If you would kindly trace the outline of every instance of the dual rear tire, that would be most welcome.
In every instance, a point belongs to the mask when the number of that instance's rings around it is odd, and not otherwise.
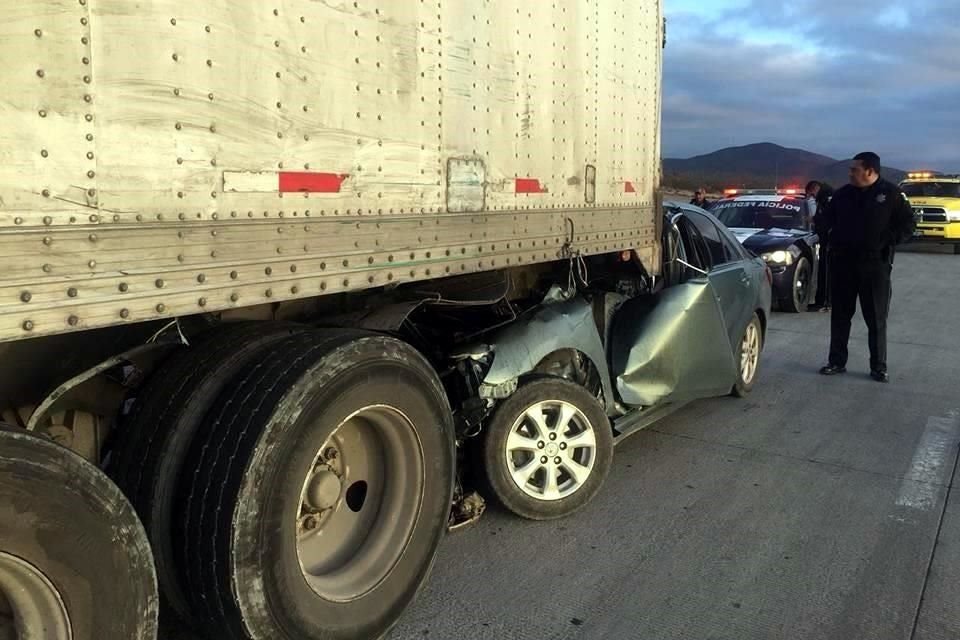
[[[260,326],[232,328],[171,361],[145,388],[118,450],[115,476],[143,517],[158,560],[162,593],[169,608],[193,626],[221,638],[313,638],[325,640],[380,637],[391,627],[426,579],[446,525],[453,488],[454,443],[451,413],[442,387],[430,365],[408,345],[388,337],[350,332]]]
[[[0,426],[0,637],[20,639],[70,640],[92,638],[108,640],[150,640],[156,637],[158,608],[156,578],[147,537],[133,509],[115,485],[101,471],[68,449],[24,430]]]

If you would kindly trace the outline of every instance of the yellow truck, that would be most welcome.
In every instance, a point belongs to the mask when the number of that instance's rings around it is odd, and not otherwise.
[[[960,256],[960,175],[948,175],[925,171],[909,172],[906,179],[900,183],[900,187],[912,205],[917,223],[914,240],[920,241],[952,244],[954,253]]]

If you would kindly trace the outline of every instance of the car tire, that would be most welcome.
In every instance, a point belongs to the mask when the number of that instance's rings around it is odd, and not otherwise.
[[[798,260],[794,267],[793,274],[791,281],[791,290],[789,293],[785,292],[781,300],[780,307],[785,311],[791,313],[800,313],[806,310],[809,302],[812,280],[812,270],[810,262],[807,258],[802,256]]]
[[[293,324],[265,322],[246,322],[211,329],[198,338],[194,346],[181,349],[157,370],[135,399],[132,411],[124,420],[115,446],[112,451],[108,472],[128,498],[140,516],[153,549],[164,612],[170,611],[182,622],[191,624],[193,620],[188,598],[178,580],[173,551],[172,523],[177,507],[177,493],[186,458],[193,443],[207,426],[205,420],[208,411],[227,387],[266,349],[279,340],[307,328]]]
[[[0,599],[19,627],[12,637],[61,639],[72,638],[95,638],[99,640],[148,640],[156,638],[158,612],[156,579],[149,542],[136,514],[119,489],[100,470],[66,448],[21,429],[0,427]]]
[[[960,255],[960,243],[958,243],[953,245],[953,254],[956,255]]]
[[[568,516],[588,503],[600,490],[609,472],[613,456],[613,437],[610,422],[599,402],[583,387],[563,379],[541,378],[524,385],[498,407],[483,436],[480,467],[487,490],[507,509],[518,516],[533,520],[548,520]]]
[[[453,492],[455,453],[453,418],[443,386],[427,361],[411,347],[394,338],[344,331],[309,331],[280,341],[222,396],[207,417],[208,427],[194,446],[189,463],[195,474],[182,485],[183,520],[179,523],[179,563],[194,607],[211,637],[251,640],[309,638],[329,640],[380,638],[396,622],[426,579],[447,524]]]
[[[738,397],[745,397],[753,388],[759,373],[763,340],[762,324],[758,315],[754,313],[744,332],[735,352],[735,362],[738,367],[737,379],[731,391],[731,395]]]

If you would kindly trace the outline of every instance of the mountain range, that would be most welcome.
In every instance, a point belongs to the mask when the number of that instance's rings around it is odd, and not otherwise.
[[[712,191],[719,191],[727,187],[746,188],[803,188],[807,181],[814,179],[826,182],[836,188],[848,182],[849,159],[840,160],[801,149],[786,148],[776,144],[767,142],[727,148],[686,159],[665,158],[663,162],[665,186],[691,190],[702,185]],[[896,183],[907,176],[901,169],[883,167],[882,174],[886,179]]]

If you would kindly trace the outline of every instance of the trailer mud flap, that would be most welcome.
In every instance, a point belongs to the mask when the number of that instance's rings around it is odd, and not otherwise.
[[[648,407],[666,402],[681,402],[697,398],[723,395],[729,392],[736,380],[737,368],[717,295],[709,281],[698,279],[670,287],[653,296],[646,296],[629,300],[617,314],[613,328],[611,350],[611,362],[619,396],[624,403],[633,407]]]

